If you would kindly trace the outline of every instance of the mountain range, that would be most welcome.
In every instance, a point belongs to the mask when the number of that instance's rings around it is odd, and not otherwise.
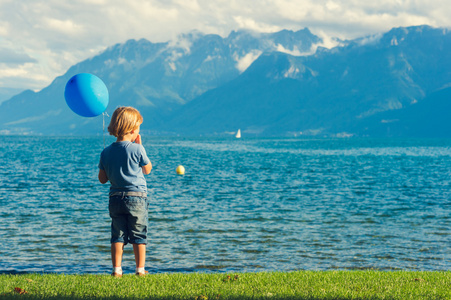
[[[228,37],[192,32],[165,43],[155,43],[145,40],[133,40],[111,46],[100,54],[75,65],[40,92],[25,91],[0,104],[0,134],[44,134],[59,135],[102,134],[103,121],[108,122],[108,117],[83,118],[73,113],[67,106],[64,99],[64,85],[74,74],[91,73],[101,78],[109,88],[110,100],[106,113],[111,114],[116,107],[126,105],[137,107],[145,117],[141,129],[143,133],[155,135],[178,135],[191,136],[228,135],[240,129],[244,136],[340,136],[451,137],[450,103],[451,99],[451,35],[447,29],[424,26],[395,28],[385,33],[345,41],[336,39],[337,46],[329,49],[322,47],[324,40],[305,29],[294,32],[286,30],[274,33],[258,33],[246,31],[232,31]]]

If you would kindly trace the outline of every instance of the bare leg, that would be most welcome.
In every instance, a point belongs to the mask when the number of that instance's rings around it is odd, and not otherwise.
[[[137,268],[141,268],[145,267],[145,260],[146,244],[133,244],[133,248],[135,257],[136,266]]]
[[[123,252],[124,247],[124,243],[112,243],[111,246],[111,254],[113,267],[121,267]]]

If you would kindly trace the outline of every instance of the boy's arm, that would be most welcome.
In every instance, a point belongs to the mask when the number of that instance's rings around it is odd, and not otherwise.
[[[107,181],[108,183],[108,178],[106,172],[103,170],[99,169],[98,180],[99,178],[100,183],[105,184]]]
[[[152,167],[152,165],[150,161],[148,164],[142,167],[142,170],[143,174],[147,175],[150,174]],[[142,139],[140,134],[138,134],[134,142],[142,145]]]
[[[147,165],[142,167],[142,172],[146,175],[147,175],[151,172],[152,166],[152,165],[149,161],[149,165],[148,163]]]

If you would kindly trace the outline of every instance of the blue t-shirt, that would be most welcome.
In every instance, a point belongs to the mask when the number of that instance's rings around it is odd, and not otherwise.
[[[119,142],[114,142],[103,150],[100,156],[99,169],[104,170],[111,184],[110,192],[133,191],[147,193],[147,188],[146,181],[142,171],[142,167],[150,163],[150,161],[143,146],[140,144],[133,143],[128,141],[123,141]]]

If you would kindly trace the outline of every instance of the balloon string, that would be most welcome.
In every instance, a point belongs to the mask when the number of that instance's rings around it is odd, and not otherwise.
[[[108,118],[110,116],[105,112],[102,113],[103,117],[103,145],[105,149],[105,114]]]

